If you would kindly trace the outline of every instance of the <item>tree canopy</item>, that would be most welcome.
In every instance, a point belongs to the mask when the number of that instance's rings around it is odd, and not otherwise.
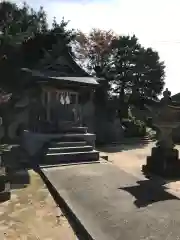
[[[0,83],[2,87],[10,91],[21,89],[22,82],[20,76],[20,69],[23,67],[32,67],[36,66],[39,62],[45,55],[46,51],[50,53],[54,45],[61,41],[63,47],[69,50],[68,45],[74,36],[73,31],[66,29],[68,23],[62,18],[62,22],[57,23],[55,17],[52,26],[48,26],[47,20],[46,13],[42,7],[37,11],[29,7],[25,2],[22,8],[8,1],[0,2],[0,69],[1,78]]]
[[[156,99],[163,89],[165,73],[164,70],[165,69],[164,62],[160,61],[158,53],[151,48],[144,48],[139,42],[136,36],[117,36],[113,32],[94,29],[87,35],[81,33],[77,39],[80,46],[77,50],[77,54],[80,52],[79,58],[80,62],[83,58],[84,67],[85,67],[91,70],[93,69],[96,76],[103,76],[107,81],[111,87],[110,95],[119,99],[119,109],[127,108],[126,104],[132,103],[136,104],[150,98],[151,99]],[[99,99],[102,100],[102,90]],[[106,85],[106,90],[108,90]]]
[[[116,34],[112,31],[107,31],[99,29],[93,28],[88,35],[83,33],[82,31],[78,31],[76,34],[76,39],[75,52],[78,59],[81,65],[87,69],[90,73],[94,73],[99,74],[99,69],[103,69],[108,63],[109,59],[109,56],[111,52],[111,44],[114,39],[116,39]]]
[[[20,76],[20,69],[23,67],[35,67],[44,63],[42,59],[47,55],[55,58],[64,51],[75,55],[78,62],[82,67],[90,73],[98,77],[102,77],[106,79],[97,91],[96,100],[103,104],[110,97],[116,96],[119,102],[121,109],[127,104],[145,100],[146,99],[156,99],[163,89],[164,83],[164,64],[160,59],[158,53],[151,48],[144,48],[139,42],[136,36],[119,36],[112,31],[107,31],[99,29],[92,29],[89,34],[85,34],[81,31],[74,32],[73,30],[67,30],[68,23],[64,19],[58,24],[55,17],[52,26],[48,26],[46,13],[42,7],[37,11],[29,7],[26,3],[21,7],[8,1],[0,2],[0,69],[1,79],[0,81],[1,87],[7,88],[11,91],[21,89],[22,84]]]
[[[123,94],[123,92],[130,94],[137,94],[142,97],[147,98],[156,98],[161,92],[163,88],[164,84],[164,63],[160,61],[158,53],[150,48],[146,49],[139,44],[138,39],[134,36],[123,36],[117,40],[112,43],[112,52],[111,59],[108,66],[108,70],[113,78],[112,83],[114,84],[113,89],[113,93]]]

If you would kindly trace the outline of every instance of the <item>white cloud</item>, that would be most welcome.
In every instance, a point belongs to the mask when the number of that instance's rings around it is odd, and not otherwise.
[[[180,92],[180,63],[179,59],[180,53],[180,43],[175,43],[180,41],[180,31],[177,24],[180,22],[180,16],[179,14],[180,4],[179,0],[122,0],[106,0],[93,1],[83,0],[79,1],[57,0],[49,1],[41,0],[37,1],[33,0],[29,0],[28,3],[37,9],[41,5],[43,5],[48,14],[49,21],[51,21],[55,15],[56,19],[60,21],[64,15],[65,20],[70,20],[69,27],[78,28],[86,32],[87,32],[93,27],[105,29],[112,29],[119,34],[136,34],[142,44],[147,47],[152,47],[158,51],[162,60],[164,60],[166,65],[166,84],[173,93]],[[17,0],[16,3],[22,3],[22,1]]]

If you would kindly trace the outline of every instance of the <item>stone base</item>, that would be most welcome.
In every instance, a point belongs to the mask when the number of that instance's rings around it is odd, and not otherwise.
[[[159,147],[156,147],[152,148],[152,155],[147,157],[146,165],[143,165],[142,167],[142,171],[147,175],[152,173],[153,174],[161,176],[167,178],[175,178],[180,177],[180,161],[178,158],[178,150],[176,149],[171,149],[169,150],[163,149]]]

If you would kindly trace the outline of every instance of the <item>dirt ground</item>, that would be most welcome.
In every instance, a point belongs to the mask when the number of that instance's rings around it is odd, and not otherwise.
[[[132,174],[133,175],[139,177],[139,175],[143,175],[141,173],[141,166],[146,163],[146,158],[151,152],[151,148],[152,148],[154,144],[152,143],[151,143],[147,145],[133,144],[135,145],[126,145],[112,146],[106,147],[102,149],[102,154],[108,155],[108,159],[109,161],[123,169],[125,171]]]
[[[56,205],[48,190],[42,181],[38,174],[31,170],[27,172],[19,172],[15,177],[15,183],[11,185],[13,189],[12,191],[11,200],[0,204],[0,239],[5,240],[73,240],[77,239],[74,233],[67,220],[63,215],[59,208]],[[20,183],[19,179],[23,178],[27,180],[23,182],[25,184]]]
[[[37,173],[31,170],[27,172],[18,172],[13,178],[11,201],[9,201],[0,203],[0,240],[73,240],[77,240],[77,239],[72,229],[67,220],[63,215],[60,209],[56,205],[48,190]],[[147,145],[124,145],[107,147],[101,150],[101,154],[107,154],[110,162],[125,171],[139,178],[144,179],[145,178],[141,171],[141,166],[146,163],[146,158],[151,152],[151,148],[155,144],[151,143]],[[180,181],[171,181],[166,183],[167,189],[180,198]],[[180,150],[180,146],[176,146],[178,150]]]
[[[143,164],[146,164],[146,157],[150,155],[151,154],[151,150],[155,143],[150,143],[146,145],[139,145],[141,144],[133,145],[127,145],[113,146],[107,147],[102,149],[102,155],[108,155],[108,161],[117,166],[126,172],[142,180],[145,180],[146,178],[143,174],[141,170]],[[180,180],[170,180],[165,182],[164,186],[166,187],[167,191],[175,195],[179,198],[180,198]],[[180,153],[180,145],[175,146],[179,151]],[[161,179],[156,178],[156,181],[162,181]]]

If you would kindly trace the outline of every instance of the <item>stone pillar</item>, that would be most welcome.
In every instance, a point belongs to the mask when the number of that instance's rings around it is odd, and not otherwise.
[[[49,91],[47,93],[47,116],[46,114],[47,118],[47,121],[50,121],[50,107],[51,95]]]
[[[94,133],[94,118],[95,110],[93,101],[94,93],[92,90],[89,95],[89,98],[84,103],[83,102],[81,106],[82,112],[82,119],[83,125],[87,126],[90,133]]]

